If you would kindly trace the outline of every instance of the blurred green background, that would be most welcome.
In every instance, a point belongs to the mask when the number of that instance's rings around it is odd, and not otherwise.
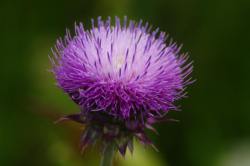
[[[56,87],[52,74],[47,71],[51,68],[48,55],[57,38],[64,35],[66,26],[72,30],[74,23],[80,21],[88,26],[91,18],[95,18],[100,15],[104,17],[117,15],[122,16],[126,15],[131,19],[139,20],[140,18],[167,32],[176,42],[184,44],[183,51],[188,52],[195,63],[193,77],[198,80],[188,89],[190,97],[179,102],[182,106],[182,112],[172,112],[170,116],[180,120],[180,123],[168,123],[157,126],[160,136],[151,135],[160,152],[155,152],[151,149],[138,146],[135,150],[134,158],[128,153],[125,161],[118,155],[115,160],[115,165],[120,166],[134,165],[155,166],[250,166],[250,53],[250,0],[244,0],[119,0],[94,0],[60,1],[44,0],[40,1],[28,0],[0,0],[0,7],[0,61],[1,65],[0,97],[0,166],[35,166],[79,166],[83,165],[90,166],[98,165],[100,154],[96,149],[89,149],[83,156],[79,152],[79,137],[82,130],[81,126],[71,122],[56,125],[52,122],[62,115],[77,112],[78,108],[61,90]]]

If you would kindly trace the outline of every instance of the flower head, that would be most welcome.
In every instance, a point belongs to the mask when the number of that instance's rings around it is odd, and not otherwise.
[[[102,137],[105,140],[118,140],[117,146],[121,153],[125,155],[126,147],[132,148],[130,144],[134,136],[144,143],[151,144],[151,142],[144,133],[145,128],[153,129],[152,124],[158,121],[161,121],[168,111],[178,109],[174,104],[175,101],[185,96],[185,87],[192,82],[188,77],[192,70],[192,63],[186,63],[188,58],[187,54],[179,54],[180,47],[170,41],[167,45],[165,33],[158,30],[151,31],[151,27],[141,21],[137,23],[133,21],[127,21],[126,16],[121,24],[120,19],[116,17],[114,26],[112,25],[110,17],[104,21],[99,17],[96,25],[92,19],[92,28],[89,30],[85,30],[82,24],[75,25],[75,34],[72,38],[68,30],[64,40],[59,39],[53,52],[55,58],[52,59],[54,73],[59,87],[63,89],[71,98],[75,102],[80,106],[81,110],[80,114],[66,116],[64,119],[72,119],[81,123],[85,123],[88,127],[84,133],[83,146],[90,144],[92,140]]]

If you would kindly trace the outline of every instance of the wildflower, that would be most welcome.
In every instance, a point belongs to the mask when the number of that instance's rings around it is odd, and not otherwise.
[[[80,108],[80,113],[66,116],[59,120],[65,120],[69,119],[84,124],[86,128],[81,139],[81,145],[82,149],[100,139],[104,148],[108,145],[112,143],[117,150],[123,155],[125,155],[127,147],[132,153],[133,149],[133,138],[137,138],[141,143],[154,146],[149,138],[144,133],[147,128],[156,132],[152,124],[166,120],[166,114],[171,110],[178,110],[177,106],[173,105],[175,101],[185,96],[185,87],[193,81],[188,77],[192,71],[192,63],[187,63],[188,57],[186,54],[180,54],[180,47],[176,44],[172,42],[165,43],[167,38],[164,32],[159,32],[159,29],[152,31],[147,23],[128,21],[125,16],[122,24],[117,16],[112,26],[110,17],[103,21],[99,16],[96,25],[92,19],[92,28],[89,30],[85,30],[82,24],[75,25],[75,34],[72,38],[68,30],[64,39],[57,40],[56,46],[53,52],[54,56],[51,60],[53,64],[53,71],[59,87],[65,91]]]

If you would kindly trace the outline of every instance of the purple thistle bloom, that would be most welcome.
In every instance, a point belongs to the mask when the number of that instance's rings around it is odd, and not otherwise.
[[[104,21],[99,17],[96,26],[93,21],[91,30],[85,30],[82,24],[75,26],[75,36],[72,38],[68,30],[64,40],[59,39],[53,52],[54,56],[51,60],[53,64],[53,70],[59,87],[63,89],[81,108],[81,113],[64,117],[63,119],[69,119],[86,124],[87,128],[83,135],[82,142],[83,149],[97,139],[101,138],[104,142],[116,140],[119,151],[124,155],[127,147],[132,151],[133,149],[133,137],[137,138],[144,144],[152,144],[150,140],[146,137],[144,130],[148,128],[154,131],[152,124],[163,120],[167,112],[171,110],[179,110],[173,103],[177,100],[185,96],[185,87],[193,82],[188,77],[192,71],[192,63],[186,63],[189,57],[185,54],[180,54],[180,47],[173,43],[166,44],[166,37],[164,32],[152,31],[147,22],[144,26],[141,21],[138,23],[131,21],[127,22],[127,18],[124,16],[124,23],[121,24],[119,18],[115,17],[115,26],[111,25],[111,21],[110,17]]]

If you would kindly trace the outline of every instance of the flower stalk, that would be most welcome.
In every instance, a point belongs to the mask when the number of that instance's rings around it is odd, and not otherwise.
[[[116,150],[115,145],[114,143],[108,143],[104,149],[103,154],[101,160],[100,166],[112,166],[112,163],[115,153]]]

